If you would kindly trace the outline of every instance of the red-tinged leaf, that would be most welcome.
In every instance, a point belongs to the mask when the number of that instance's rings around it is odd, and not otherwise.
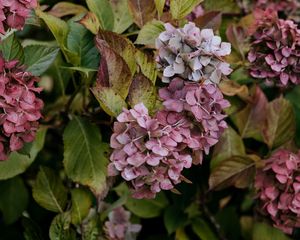
[[[220,190],[230,186],[234,186],[238,188],[244,188],[248,187],[251,183],[253,179],[255,171],[255,162],[250,157],[246,156],[233,156],[223,161],[215,168],[212,171],[209,178],[209,185],[211,190]]]
[[[156,99],[156,89],[155,87],[150,80],[143,75],[141,74],[137,74],[134,78],[129,90],[128,101],[129,103],[132,107],[141,102],[151,111],[155,107]]]
[[[101,39],[106,41],[112,49],[122,57],[125,61],[130,69],[132,76],[136,71],[136,63],[135,54],[136,50],[132,42],[126,38],[120,35],[113,32],[100,30],[96,38],[97,40]]]
[[[246,31],[243,27],[232,24],[230,25],[229,25],[226,31],[226,34],[227,38],[232,45],[235,50],[244,58],[245,54],[248,50],[247,39],[247,35]]]
[[[195,24],[200,28],[211,28],[215,30],[216,31],[219,29],[222,21],[222,13],[218,11],[210,11],[212,12],[208,12],[194,20]]]
[[[131,72],[127,64],[123,58],[114,50],[110,47],[108,43],[102,39],[96,38],[96,45],[98,49],[101,54],[100,73],[98,76],[97,83],[103,87],[107,87],[107,83],[110,88],[111,88],[124,99],[127,97],[130,85],[132,81],[132,77]],[[107,71],[105,70],[107,66]],[[105,62],[103,62],[106,61],[106,65]]]
[[[100,24],[98,19],[96,15],[94,13],[90,12],[89,12],[78,22],[81,24],[94,34],[97,34],[100,28]]]
[[[144,0],[128,0],[129,8],[134,21],[140,28],[153,19],[157,13],[156,8],[154,1]]]
[[[268,104],[266,114],[266,123],[263,130],[263,134],[265,143],[271,148],[276,148],[282,145],[290,140],[294,138],[296,126],[295,117],[292,105],[288,101],[281,97],[274,100]]]
[[[77,15],[82,13],[86,13],[88,10],[84,7],[80,5],[68,2],[60,2],[56,4],[55,4],[51,10],[48,13],[54,16],[59,18],[64,17],[70,15]]]
[[[240,133],[242,138],[253,138],[259,141],[263,141],[262,133],[262,129],[265,123],[267,106],[268,102],[266,97],[260,88],[257,85],[254,90],[254,94],[251,99],[251,100],[244,109],[237,113],[232,115],[232,119],[237,127]]]

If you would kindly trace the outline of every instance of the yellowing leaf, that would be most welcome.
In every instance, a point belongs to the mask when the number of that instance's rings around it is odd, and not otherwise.
[[[203,0],[170,0],[170,10],[173,18],[176,19],[182,19],[185,17],[194,10],[195,7],[200,4]]]
[[[141,28],[148,22],[152,20],[155,17],[156,13],[156,8],[155,4],[153,0],[149,1],[150,0],[128,0],[128,3],[130,11],[133,17],[134,22]]]

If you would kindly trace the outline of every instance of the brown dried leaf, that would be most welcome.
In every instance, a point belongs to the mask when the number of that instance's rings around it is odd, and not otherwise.
[[[211,28],[215,31],[219,30],[222,20],[222,13],[218,11],[211,11],[206,13],[202,16],[201,16],[194,20],[195,24],[200,28]]]
[[[59,18],[64,17],[70,15],[77,15],[79,14],[88,12],[88,10],[84,7],[80,5],[68,2],[60,2],[56,4],[52,7],[52,9],[47,13]]]
[[[94,13],[90,12],[89,12],[79,21],[77,21],[81,24],[94,34],[97,34],[100,28],[100,24],[98,19],[96,15]]]
[[[156,15],[157,11],[156,12],[156,7],[154,1],[144,0],[128,0],[128,3],[130,11],[133,17],[135,23],[141,28],[148,22],[152,20]]]

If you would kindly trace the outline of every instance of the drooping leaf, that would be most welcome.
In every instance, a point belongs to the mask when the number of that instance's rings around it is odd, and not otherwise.
[[[76,233],[71,227],[71,217],[69,212],[65,212],[65,213],[58,214],[53,220],[51,223],[50,229],[49,230],[49,234],[50,240],[76,240]]]
[[[267,101],[266,97],[260,88],[256,87],[254,93],[247,106],[242,110],[236,114],[232,115],[232,119],[238,128],[239,131],[242,138],[253,138],[260,141],[262,140],[262,129],[265,122],[265,117],[266,117],[265,113],[267,108]]]
[[[266,124],[263,130],[264,139],[267,144],[270,148],[275,148],[280,146],[293,138],[295,134],[296,125],[294,112],[292,106],[288,101],[281,97],[274,100],[268,104],[266,114]]]
[[[166,0],[154,0],[155,4],[158,14],[159,18],[163,13],[163,10],[165,6]]]
[[[43,207],[48,210],[62,213],[66,205],[67,201],[67,191],[62,182],[60,178],[51,168],[41,167],[38,174],[36,179],[32,190],[33,192],[33,196],[36,202]]]
[[[255,167],[255,163],[250,157],[244,156],[234,156],[222,161],[219,165],[212,170],[209,179],[209,183],[210,189],[220,190],[229,186],[234,186],[238,188],[244,188],[248,186],[252,181],[254,175]]]
[[[129,67],[126,62],[114,49],[109,46],[107,42],[102,39],[96,38],[97,46],[101,54],[101,58],[100,63],[97,80],[98,84],[103,87],[110,87],[118,94],[124,99],[127,97],[128,93],[132,80],[132,75]]]
[[[64,17],[70,15],[75,15],[83,13],[86,13],[88,10],[84,7],[81,5],[76,4],[68,2],[58,2],[58,3],[54,5],[48,13],[54,16],[59,18]]]
[[[71,221],[74,225],[82,223],[82,222],[86,216],[87,216],[92,205],[92,198],[91,194],[87,191],[83,189],[77,188],[78,189],[73,189],[71,192],[72,200],[71,217]]]
[[[128,66],[133,76],[136,71],[136,63],[134,55],[135,55],[136,50],[134,46],[131,41],[124,37],[118,34],[112,32],[104,31],[99,31],[98,35],[97,35],[96,39],[97,43],[100,39],[106,41],[111,48],[112,49],[124,59]]]
[[[37,132],[35,141],[31,144],[30,143],[30,148],[29,155],[19,154],[21,153],[16,152],[12,152],[9,157],[10,158],[6,161],[0,161],[0,180],[3,180],[11,178],[26,171],[26,170],[32,163],[35,159],[37,155],[43,147],[44,145],[47,128],[45,127],[41,127]]]
[[[95,87],[91,89],[91,90],[98,101],[103,110],[109,115],[113,117],[117,117],[122,111],[123,108],[127,108],[127,105],[124,99],[111,88],[101,87]]]
[[[148,22],[152,20],[155,16],[156,12],[156,7],[154,1],[144,0],[128,0],[129,9],[133,18],[133,21],[141,28]]]
[[[81,24],[87,29],[94,34],[97,34],[100,28],[100,23],[96,15],[92,12],[88,12],[82,19],[78,21]]]
[[[201,28],[199,29],[209,28],[214,29],[212,30],[217,31],[220,27],[222,20],[222,13],[218,11],[211,11],[204,14],[204,15],[197,18],[194,21],[197,27]]]
[[[213,169],[219,165],[222,161],[227,159],[233,156],[239,155],[242,156],[246,154],[245,147],[241,137],[236,133],[234,129],[233,129],[229,126],[224,132],[221,137],[219,141],[215,146],[213,152],[213,156],[210,165],[211,169]]]
[[[170,10],[173,18],[176,19],[182,19],[185,17],[194,10],[195,7],[200,4],[203,0],[170,0]]]
[[[128,101],[132,108],[133,107],[138,103],[142,103],[149,109],[150,113],[155,106],[156,100],[156,88],[148,78],[141,74],[137,74],[134,78],[130,87],[128,98]]]
[[[106,181],[107,163],[108,161],[105,155],[107,148],[106,144],[102,143],[101,139],[101,135],[97,127],[81,117],[74,116],[73,120],[69,122],[63,134],[64,146],[64,158],[63,162],[67,176],[76,182],[90,187],[94,194],[98,196],[102,194],[106,187]]]
[[[114,26],[114,17],[113,13],[112,8],[108,0],[86,0],[86,2],[91,12],[92,12],[97,16],[100,23],[102,29],[107,30],[113,30]]]
[[[2,215],[3,219],[6,224],[11,224],[15,222],[22,214],[23,212],[26,208],[28,203],[29,197],[28,191],[23,181],[20,177],[16,177],[11,179],[3,181],[0,181],[0,192],[1,190],[0,199],[0,211]]]
[[[164,213],[164,217],[163,215],[164,220],[164,224],[166,228],[169,235],[176,231],[176,229],[177,229],[184,226],[187,222],[187,216],[182,211],[178,211],[177,206],[173,205],[168,207],[167,207]]]
[[[261,240],[263,235],[264,240],[290,240],[290,238],[286,236],[283,232],[271,226],[266,223],[258,222],[257,221],[254,225],[252,240]]]
[[[205,0],[203,4],[206,11],[220,11],[223,13],[239,13],[240,11],[240,9],[238,5],[235,1],[236,0],[220,0],[216,1],[214,0]]]
[[[213,231],[210,227],[203,219],[199,218],[198,218],[194,220],[193,219],[192,228],[193,230],[196,235],[202,240],[216,240],[218,239],[214,232]]]
[[[155,47],[155,41],[159,34],[165,30],[165,28],[163,22],[153,19],[151,22],[149,22],[142,27],[135,42],[136,44],[140,44],[149,46],[153,48]]]
[[[21,44],[17,38],[14,33],[12,33],[2,40],[0,46],[0,51],[1,51],[4,58],[4,59],[9,60],[19,60],[21,64],[22,63],[24,62],[24,51],[21,45]]]
[[[156,62],[154,61],[154,57],[150,56],[143,52],[139,50],[137,50],[135,56],[136,61],[139,67],[141,73],[145,76],[155,85],[157,77],[157,73]]]
[[[54,47],[50,47],[39,45],[31,45],[24,48],[25,58],[25,64],[27,68],[27,71],[31,72],[34,75],[39,76],[45,72],[51,65],[55,60],[58,54],[59,50],[58,48]]]
[[[110,0],[110,1],[114,16],[114,26],[113,31],[117,33],[122,33],[127,29],[133,24],[133,19],[130,13],[127,0]]]
[[[75,53],[78,57],[71,62],[73,65],[78,66],[85,68],[96,69],[98,68],[99,59],[99,55],[95,46],[94,41],[94,35],[83,26],[79,23],[75,22],[79,19],[75,18],[74,18],[68,21],[69,28],[70,30],[67,39],[67,46],[69,50]]]

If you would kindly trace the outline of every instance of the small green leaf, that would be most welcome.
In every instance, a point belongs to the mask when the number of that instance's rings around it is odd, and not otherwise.
[[[219,1],[213,0],[205,0],[203,4],[206,11],[220,11],[223,13],[240,13],[241,10],[235,0],[217,0]]]
[[[15,33],[12,33],[9,35],[1,41],[0,48],[1,53],[2,51],[3,57],[7,60],[19,60],[21,64],[22,63],[24,62],[24,51],[21,44],[15,35]]]
[[[203,0],[170,0],[170,10],[173,18],[176,19],[182,19],[185,17],[194,10],[195,7],[200,4]]]
[[[25,64],[27,68],[27,71],[31,72],[34,75],[39,76],[45,72],[51,65],[54,61],[58,55],[59,49],[55,47],[50,47],[39,45],[31,45],[24,48],[25,58]]]
[[[213,231],[207,223],[202,219],[198,218],[198,219],[193,220],[192,224],[192,228],[195,234],[202,240],[215,240],[219,239],[217,237]]]
[[[100,220],[98,215],[95,209],[91,209],[91,210],[88,216],[84,221],[81,226],[82,234],[82,239],[85,240],[99,240],[99,236],[101,227],[98,226],[102,226],[99,221]]]
[[[151,47],[155,47],[155,41],[161,32],[165,31],[165,28],[163,22],[156,20],[151,20],[153,21],[149,22],[143,26],[139,33],[136,42],[135,40],[135,44],[149,45]]]
[[[114,27],[113,31],[117,33],[122,33],[127,29],[133,24],[133,20],[131,15],[129,11],[128,2],[127,0],[110,0],[110,1],[114,16]]]
[[[93,12],[98,18],[102,29],[107,30],[113,30],[114,26],[114,16],[111,5],[110,4],[108,0],[86,0],[86,2],[91,12]]]
[[[162,16],[164,7],[165,7],[166,0],[154,0],[155,4],[158,14],[159,17]]]
[[[148,55],[145,53],[139,50],[137,50],[135,56],[136,61],[140,69],[140,72],[146,77],[155,85],[157,77],[157,73],[156,62],[155,62],[153,57]]]
[[[71,191],[72,199],[71,217],[71,221],[74,225],[82,223],[82,222],[86,216],[87,216],[92,205],[92,198],[91,194],[87,191],[83,189],[81,189],[77,188],[79,189],[74,189]]]
[[[33,196],[36,202],[43,207],[48,210],[56,212],[60,212],[62,213],[66,205],[67,201],[67,191],[62,182],[60,178],[51,168],[41,167],[36,179],[32,190],[33,192]]]
[[[99,88],[95,87],[91,89],[91,90],[98,101],[103,110],[109,115],[113,117],[116,117],[121,113],[123,108],[127,108],[127,105],[124,99],[119,95],[112,89],[103,87]]]
[[[13,223],[20,217],[27,206],[29,196],[28,191],[23,181],[20,177],[16,177],[5,181],[0,181],[0,192],[1,190],[0,199],[0,211],[2,214],[5,223],[7,224],[11,224]]]
[[[210,166],[211,168],[212,169],[219,165],[222,161],[227,159],[233,156],[238,155],[242,156],[246,154],[245,149],[245,147],[241,137],[236,133],[236,131],[229,126],[224,132],[221,137],[219,141],[215,146],[213,151],[213,155]]]
[[[252,240],[262,240],[262,235],[264,240],[290,240],[283,232],[271,226],[266,223],[262,223],[256,222],[254,225],[253,233],[253,237]]]
[[[50,227],[49,232],[49,234],[50,240],[76,240],[76,233],[71,227],[71,217],[69,212],[65,212],[67,213],[62,213],[57,215],[53,220]]]
[[[73,120],[69,122],[63,134],[64,146],[64,158],[63,162],[67,176],[76,182],[90,187],[94,194],[98,196],[106,189],[106,179],[107,165],[108,161],[105,155],[107,149],[107,145],[101,142],[101,135],[99,130],[97,127],[86,120],[76,116],[74,116]]]

